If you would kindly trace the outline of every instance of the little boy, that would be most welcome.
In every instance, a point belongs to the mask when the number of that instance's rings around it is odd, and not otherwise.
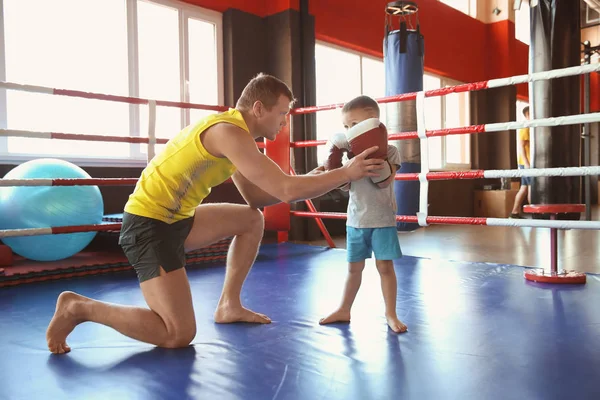
[[[381,144],[379,151],[387,152],[387,160],[390,167],[385,174],[379,178],[368,177],[344,186],[341,190],[349,190],[349,200],[347,212],[347,259],[349,266],[342,302],[338,309],[326,317],[320,320],[320,324],[350,321],[351,308],[360,287],[366,259],[374,253],[377,269],[380,275],[387,322],[390,328],[397,333],[405,332],[407,328],[398,318],[396,312],[397,281],[392,260],[402,257],[396,229],[396,203],[392,184],[396,171],[401,163],[399,153],[396,147],[387,144],[387,132],[384,126],[379,123],[380,110],[376,101],[368,96],[360,96],[343,105],[342,114],[342,122],[346,131],[346,143],[339,135],[330,142],[330,154],[346,151],[351,158],[353,148],[359,141],[363,141],[360,146]],[[325,164],[325,169],[335,168],[339,166],[339,161],[331,162],[331,156]],[[370,127],[362,128],[366,122]]]

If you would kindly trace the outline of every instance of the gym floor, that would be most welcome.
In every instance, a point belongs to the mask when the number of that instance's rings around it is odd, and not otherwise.
[[[352,323],[320,326],[318,320],[339,305],[346,271],[345,250],[291,243],[263,245],[243,290],[242,301],[249,307],[272,317],[272,325],[214,324],[212,316],[224,277],[223,266],[188,268],[199,332],[189,348],[172,350],[160,349],[134,341],[105,326],[89,323],[79,325],[67,340],[73,351],[65,355],[51,355],[46,348],[45,330],[52,315],[57,294],[68,289],[100,300],[140,306],[145,305],[134,273],[126,272],[28,284],[0,289],[0,399],[204,399],[436,399],[534,400],[599,399],[600,389],[596,379],[600,374],[600,314],[596,309],[600,301],[600,276],[589,275],[586,285],[553,285],[528,282],[523,277],[524,268],[514,265],[428,259],[406,256],[394,262],[398,281],[398,316],[409,328],[408,332],[397,336],[386,325],[378,273],[369,260],[353,310]],[[453,247],[459,239],[443,241],[450,234],[439,228],[427,228],[416,235],[437,235],[438,240],[427,240],[440,256],[443,248]],[[473,234],[497,228],[473,227]],[[512,251],[496,243],[499,255]],[[416,249],[403,240],[404,250]]]

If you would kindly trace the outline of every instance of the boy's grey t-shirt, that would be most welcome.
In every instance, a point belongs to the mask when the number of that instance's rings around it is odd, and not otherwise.
[[[385,188],[380,188],[372,182],[370,176],[350,183],[349,200],[347,212],[347,226],[358,228],[371,228],[396,226],[396,204],[394,190],[394,182]],[[388,161],[399,169],[401,162],[399,152],[395,146],[388,145]]]

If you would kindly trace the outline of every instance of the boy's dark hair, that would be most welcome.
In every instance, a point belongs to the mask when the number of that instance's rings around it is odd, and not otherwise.
[[[380,114],[379,104],[371,97],[364,95],[356,97],[343,105],[342,113],[346,113],[353,110],[358,109],[371,109],[376,111],[378,118]]]
[[[525,106],[522,111],[523,115],[526,116],[528,115],[530,111],[529,110],[529,106]]]

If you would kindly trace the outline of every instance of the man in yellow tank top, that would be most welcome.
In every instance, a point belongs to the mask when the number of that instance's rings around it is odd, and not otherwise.
[[[520,128],[517,133],[517,143],[518,165],[518,169],[527,169],[531,168],[530,161],[531,160],[530,153],[530,137],[529,128]],[[527,197],[528,202],[531,202],[531,177],[521,177],[521,185],[519,191],[517,192],[511,213],[509,218],[521,219],[521,213],[520,215],[522,205]],[[527,106],[522,110],[525,119],[529,120],[530,117],[529,106]]]
[[[290,203],[319,196],[352,181],[375,175],[383,168],[383,160],[366,158],[378,148],[373,147],[354,157],[342,167],[328,172],[318,169],[304,176],[289,176],[258,149],[255,139],[262,137],[272,141],[286,124],[286,117],[294,100],[292,92],[284,82],[272,76],[259,74],[246,85],[234,109],[206,117],[184,129],[166,145],[165,150],[154,158],[144,170],[126,205],[119,242],[138,276],[142,292],[149,308],[131,307],[101,302],[70,292],[59,294],[55,313],[46,332],[48,348],[55,354],[71,351],[65,340],[78,323],[89,321],[106,325],[131,338],[158,346],[171,348],[187,346],[196,336],[196,325],[190,287],[185,270],[185,252],[199,249],[225,238],[235,236],[229,250],[223,290],[213,317],[217,323],[247,322],[256,323],[270,323],[269,317],[243,307],[240,297],[242,286],[257,254],[263,236],[264,220],[259,208],[281,202]],[[212,188],[222,183],[230,177],[248,204],[201,204]]]

